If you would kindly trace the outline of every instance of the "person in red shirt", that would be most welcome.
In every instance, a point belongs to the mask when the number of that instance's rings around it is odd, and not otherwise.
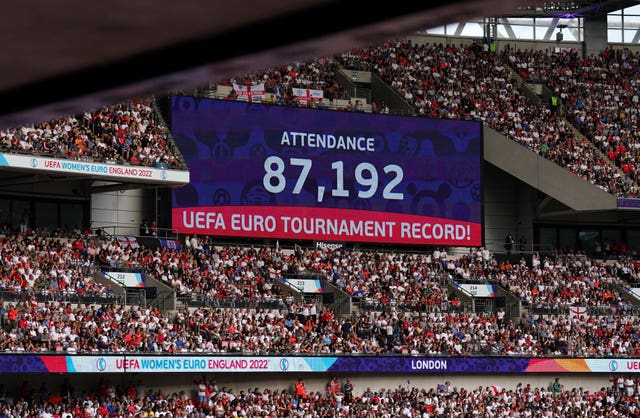
[[[109,412],[109,411],[105,404],[101,404],[98,408],[98,412],[101,416],[105,417],[108,416]]]
[[[55,393],[51,395],[47,401],[47,402],[53,404],[51,405],[58,406],[62,402],[62,398],[60,395],[60,394]]]
[[[331,378],[329,383],[328,384],[328,392],[333,395],[334,394],[338,393],[340,389],[340,386],[337,378],[335,376]]]
[[[300,399],[306,399],[307,397],[307,393],[306,388],[301,378],[299,378],[295,383],[294,385],[296,397]]]
[[[133,400],[137,399],[137,391],[133,383],[131,381],[126,391],[129,398]]]
[[[7,317],[9,321],[10,325],[10,328],[15,328],[18,315],[18,311],[15,307],[14,305],[10,305],[8,310],[7,313]]]

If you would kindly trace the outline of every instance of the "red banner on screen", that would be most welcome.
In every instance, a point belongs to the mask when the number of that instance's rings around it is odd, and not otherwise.
[[[188,234],[309,240],[326,240],[337,241],[466,246],[481,246],[481,224],[440,218],[384,212],[328,208],[257,206],[214,206],[212,207],[172,208],[173,228],[180,233]]]

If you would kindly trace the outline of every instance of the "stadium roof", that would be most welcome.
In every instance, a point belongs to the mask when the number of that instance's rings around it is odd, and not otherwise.
[[[72,0],[62,3],[25,0],[9,2],[3,6],[3,18],[0,27],[0,48],[3,52],[4,65],[0,69],[0,128],[12,127],[95,108],[131,97],[199,86],[211,80],[220,79],[266,66],[305,59],[382,41],[420,29],[477,17],[505,13],[536,3],[530,0],[454,0],[447,2],[399,2],[390,7],[373,7],[370,3],[333,0],[280,0],[276,2],[237,0],[232,2],[151,0],[96,2]]]
[[[503,13],[499,16],[518,17],[563,17],[565,18],[604,14],[638,4],[638,0],[578,0],[574,1],[559,1],[541,2],[531,5],[520,7],[511,12]]]

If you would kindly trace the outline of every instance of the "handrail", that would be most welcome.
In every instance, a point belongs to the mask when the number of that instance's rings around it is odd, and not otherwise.
[[[396,301],[391,301],[388,303],[360,300],[351,303],[361,312],[388,312],[392,311],[401,312],[417,312],[432,313],[449,312],[453,313],[471,311],[471,304],[467,303],[461,303],[460,305],[456,306],[448,302],[441,303],[437,305],[422,304],[420,305],[393,303]]]
[[[163,239],[170,239],[175,240],[179,239],[179,234],[175,229],[169,228],[157,228],[156,235],[140,235],[140,225],[128,225],[107,225],[94,227],[93,230],[97,232],[99,230],[103,233],[107,234],[109,238],[113,238],[116,236],[126,236],[141,237]],[[127,233],[128,230],[131,233]]]
[[[213,89],[199,89],[195,91],[188,92],[190,96],[209,98],[209,99],[226,100],[230,99],[224,94],[219,93]],[[334,102],[327,100],[325,103],[323,100],[323,107],[322,108],[330,110],[338,110],[343,108],[334,103],[337,100],[349,100],[351,99],[334,98]],[[262,103],[278,106],[283,106],[277,103],[270,103],[269,100],[274,100],[275,96],[272,92],[265,95],[270,99],[265,99]],[[354,111],[360,113],[371,113],[370,106],[366,106],[364,110]],[[242,98],[238,97],[233,99],[233,101],[242,102],[248,102]],[[316,104],[313,108],[319,108]],[[188,93],[180,93],[185,95]]]
[[[276,298],[268,300],[226,297],[216,298],[205,295],[197,294],[177,296],[178,302],[187,307],[223,308],[234,309],[234,308],[253,309],[286,309],[294,299],[292,297],[290,302],[285,298]]]
[[[187,169],[187,165],[185,161],[182,153],[177,146],[174,138],[171,132],[159,107],[157,102],[157,98],[153,97],[152,105],[153,113],[154,117],[160,120],[155,122],[159,125],[162,125],[165,129],[163,130],[163,134],[172,153],[177,156],[183,168],[180,169]]]
[[[76,303],[87,304],[119,304],[124,305],[125,300],[124,296],[111,293],[96,292],[83,294],[81,293],[71,293],[58,291],[29,289],[27,290],[6,290],[0,290],[0,300],[3,302],[26,302],[34,299],[41,303],[56,302],[78,304]]]
[[[156,298],[149,302],[148,301],[147,307],[152,308],[156,308],[163,312],[171,309],[175,309],[175,305],[174,301],[175,297],[175,291],[171,292],[165,291],[158,294]]]
[[[529,313],[529,314],[544,315],[569,315],[571,308],[585,308],[584,315],[593,316],[606,316],[615,313],[624,313],[631,316],[640,316],[640,306],[624,305],[625,306],[615,305],[583,306],[564,304],[559,304],[557,305],[525,305]]]
[[[241,357],[245,356],[282,359],[283,357],[326,358],[334,359],[338,357],[379,358],[417,358],[462,359],[475,358],[473,359],[493,358],[516,359],[578,359],[591,360],[610,359],[621,360],[638,358],[633,354],[609,354],[581,356],[542,353],[538,355],[526,354],[498,354],[488,350],[476,353],[466,353],[458,355],[446,352],[410,354],[392,352],[374,353],[350,353],[346,352],[336,353],[281,352],[277,351],[248,350],[244,347],[242,349],[225,351],[183,352],[178,353],[180,358],[185,358],[189,357],[200,358],[205,355],[212,355],[216,357]],[[0,352],[0,357],[5,356],[12,358],[23,356],[27,357],[35,354],[40,355],[65,357],[82,356],[92,356],[96,358],[105,357],[114,357],[127,358],[127,356],[135,356],[135,358],[144,358],[165,357],[169,354],[176,355],[167,351],[161,351],[155,352],[130,350],[125,347],[121,347],[115,352],[108,349],[87,351],[81,349],[72,354],[68,352],[48,349],[43,351],[12,351],[6,349]]]

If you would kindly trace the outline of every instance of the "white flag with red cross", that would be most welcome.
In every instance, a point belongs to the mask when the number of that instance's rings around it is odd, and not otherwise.
[[[323,91],[321,90],[312,89],[296,88],[292,88],[292,93],[298,100],[302,104],[306,104],[312,100],[316,102],[323,98]]]
[[[247,85],[241,85],[233,82],[233,89],[237,97],[237,99],[250,102],[262,102],[265,98],[265,88],[264,83]]]

